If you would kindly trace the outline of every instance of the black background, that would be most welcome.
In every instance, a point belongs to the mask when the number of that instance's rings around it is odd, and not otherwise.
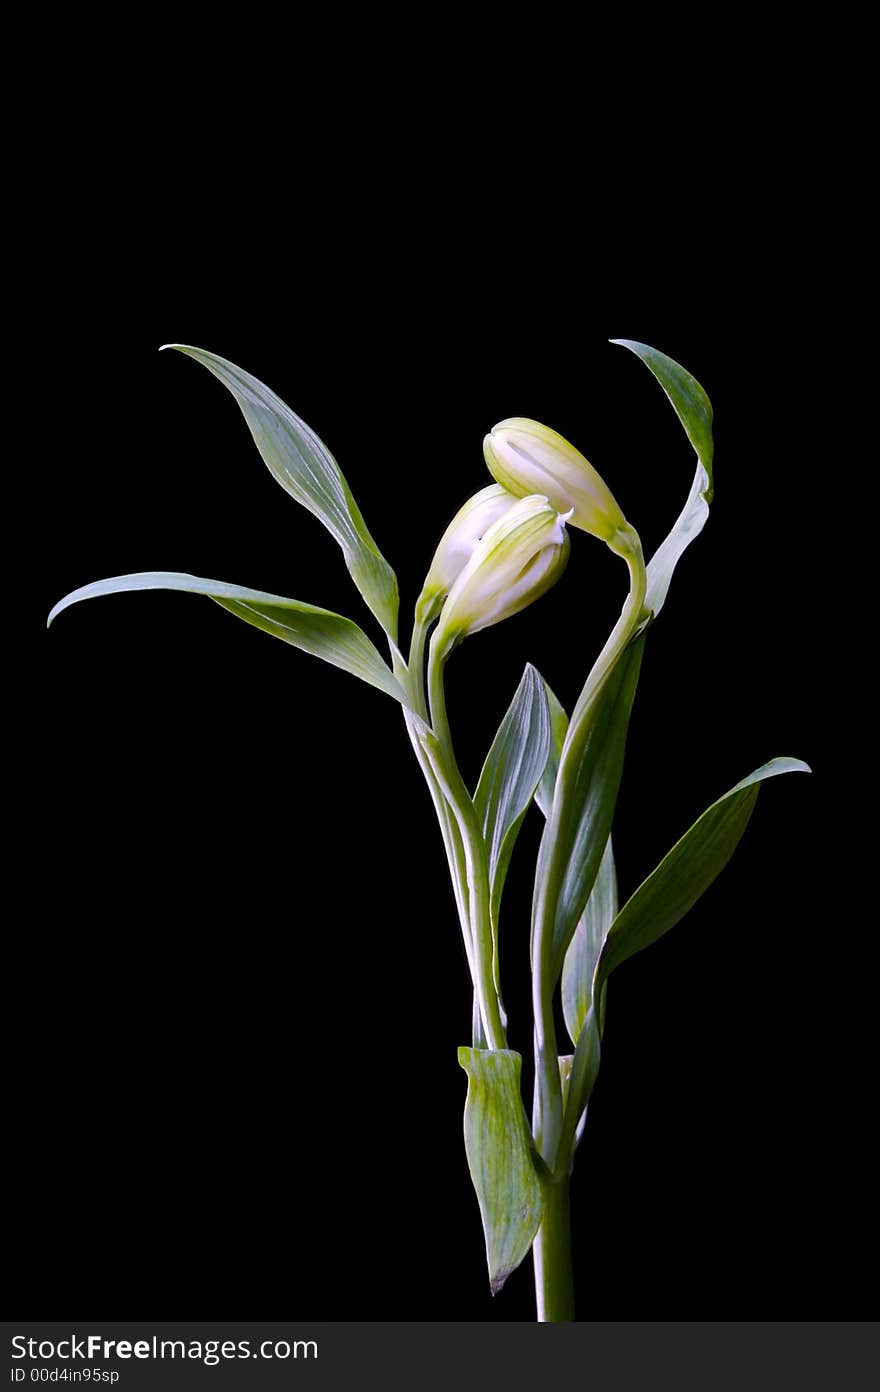
[[[658,384],[611,336],[640,338],[683,362],[709,391],[716,414],[716,500],[706,530],[685,555],[646,650],[615,831],[622,894],[630,893],[708,802],[777,753],[807,758],[815,773],[768,782],[732,866],[668,938],[623,968],[611,987],[603,1064],[573,1185],[578,1311],[595,1319],[853,1317],[865,1313],[856,1253],[863,1205],[859,1038],[826,975],[837,868],[827,847],[829,634],[807,602],[826,563],[830,416],[819,409],[822,347],[834,330],[834,297],[811,283],[789,216],[745,211],[736,191],[720,192],[713,219],[690,219],[681,183],[634,186],[574,209],[531,150],[518,180],[488,163],[465,180],[435,146],[388,169],[353,137],[346,163],[314,144],[309,170],[246,178],[237,148],[219,194],[203,186],[197,138],[178,161],[192,172],[170,196],[142,143],[125,179],[107,163],[60,158],[77,211],[42,266],[37,317],[61,348],[40,355],[39,510],[45,541],[45,607],[86,581],[140,569],[183,570],[289,595],[350,614],[379,640],[331,538],[268,475],[231,396],[198,364],[157,347],[189,341],[233,359],[273,387],[328,442],[401,585],[403,630],[438,535],[463,499],[486,483],[481,437],[502,416],[528,414],[559,428],[593,460],[652,552],[676,516],[693,477],[693,455]],[[13,1243],[20,1310],[50,1316],[75,1308],[121,1318],[532,1319],[528,1261],[494,1302],[488,1294],[481,1230],[460,1139],[465,1082],[455,1050],[469,1039],[470,999],[439,835],[395,705],[385,696],[241,623],[201,598],[156,593],[103,599],[65,613],[38,647],[46,666],[39,866],[12,974],[15,1078]],[[626,593],[624,569],[597,541],[576,533],[565,580],[534,608],[464,644],[448,670],[450,711],[465,775],[472,780],[527,660],[534,661],[569,709]],[[525,827],[507,887],[503,956],[511,1042],[529,1062],[528,903],[540,818]],[[665,204],[680,199],[681,230],[669,228]]]

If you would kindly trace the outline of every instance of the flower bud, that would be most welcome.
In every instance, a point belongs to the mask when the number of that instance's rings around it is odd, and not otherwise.
[[[568,517],[560,515],[544,496],[533,495],[516,501],[484,534],[452,586],[442,610],[434,641],[440,655],[445,656],[464,637],[503,620],[529,605],[553,585],[560,576],[567,560],[569,546],[565,523]]]
[[[442,605],[442,601],[471,557],[475,547],[482,536],[518,499],[499,484],[493,484],[481,490],[469,499],[450,522],[437,547],[417,605],[417,613],[424,622],[436,616]]]
[[[621,511],[603,480],[583,455],[558,433],[535,421],[524,418],[509,418],[497,424],[484,440],[484,456],[490,472],[496,480],[518,497],[536,493],[544,494],[559,512],[573,509],[571,524],[609,542],[621,531],[630,530]]]

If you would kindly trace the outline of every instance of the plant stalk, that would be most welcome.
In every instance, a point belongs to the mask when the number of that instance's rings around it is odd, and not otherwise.
[[[543,877],[536,884],[533,918],[532,962],[536,1068],[533,1119],[534,1138],[550,1170],[568,1174],[572,1157],[558,1155],[563,1129],[563,1102],[552,1001],[559,974],[554,962],[553,931],[556,911],[566,867],[563,838],[557,834],[567,812],[577,774],[578,759],[592,713],[602,689],[642,619],[647,579],[640,540],[630,527],[619,552],[627,564],[630,576],[630,591],[619,618],[594,665],[574,709],[562,750],[552,808],[546,825],[540,855],[548,848]]]
[[[428,669],[428,688],[431,723],[442,756],[441,785],[457,821],[466,861],[468,897],[470,905],[474,979],[485,1039],[489,1048],[495,1050],[507,1048],[506,1034],[495,977],[494,948],[490,912],[490,893],[487,850],[472,800],[462,779],[454,754],[446,708],[444,682],[445,657],[439,655],[433,638],[430,645]]]
[[[568,1322],[574,1320],[574,1305],[569,1181],[568,1176],[548,1185],[545,1191],[545,1207],[543,1220],[533,1243],[533,1254],[537,1315],[538,1322]]]
[[[472,980],[475,980],[465,859],[458,827],[420,743],[410,714],[404,708],[404,719],[412,747],[424,776],[436,811],[446,852],[451,881],[463,937],[464,948]],[[428,718],[424,679],[424,650],[428,624],[417,620],[414,626],[409,664],[405,665],[392,644],[392,657],[395,674],[412,696],[416,710],[423,719]]]

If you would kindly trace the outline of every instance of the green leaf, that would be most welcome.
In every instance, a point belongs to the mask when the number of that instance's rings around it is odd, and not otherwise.
[[[484,1230],[491,1290],[497,1295],[508,1276],[529,1252],[543,1215],[544,1192],[532,1155],[532,1141],[523,1108],[520,1089],[521,1056],[510,1050],[491,1051],[462,1047],[458,1051],[459,1062],[469,1077],[464,1119],[465,1148],[471,1177],[478,1199]]]
[[[570,1068],[568,1085],[564,1092],[564,1116],[558,1156],[567,1158],[570,1167],[576,1141],[580,1139],[587,1106],[599,1072],[601,1057],[600,1033],[595,1011],[591,1005],[584,1019]]]
[[[335,613],[290,599],[222,582],[171,572],[145,572],[104,579],[76,589],[56,604],[49,616],[48,623],[69,606],[85,599],[122,592],[162,589],[190,592],[208,596],[245,621],[297,647],[349,672],[408,706],[408,697],[366,634],[352,621]]]
[[[547,762],[535,795],[536,801],[545,818],[549,817],[553,799],[560,755],[568,728],[569,722],[567,714],[550,687],[545,680],[544,687],[549,707],[552,738]]]
[[[656,615],[663,607],[673,572],[683,552],[705,525],[713,495],[713,457],[712,408],[704,389],[689,372],[672,359],[643,343],[625,339],[612,339],[612,343],[624,346],[642,359],[664,389],[697,455],[697,467],[691,489],[682,511],[672,529],[653,556],[647,567],[648,584],[645,607]]]
[[[497,928],[501,897],[515,841],[547,762],[551,744],[551,717],[543,681],[533,666],[527,665],[511,704],[502,720],[482,770],[474,798],[474,803],[488,849],[494,955],[497,960]]]
[[[691,908],[727,864],[744,832],[756,802],[761,782],[773,776],[794,771],[810,772],[809,766],[799,759],[777,757],[751,773],[706,810],[626,903],[614,921],[599,960],[595,980],[597,993],[616,967],[670,930]]]
[[[609,835],[592,890],[565,956],[562,975],[562,1007],[567,1028],[574,1045],[578,1043],[584,1021],[592,1003],[592,986],[596,966],[607,936],[618,911],[617,879],[611,839]]]
[[[398,592],[396,577],[369,532],[348,485],[331,453],[311,428],[259,380],[227,360],[199,348],[181,344],[163,345],[178,350],[206,366],[230,391],[240,406],[260,453],[277,481],[328,528],[342,549],[348,569],[366,603],[393,641],[397,642]]]
[[[558,1056],[558,1060],[563,1101],[563,1105],[567,1097],[572,1071],[574,1059],[574,1055],[569,1054]]]
[[[577,760],[572,765],[572,780],[563,815],[556,827],[548,820],[539,855],[537,884],[545,883],[551,856],[566,866],[556,899],[552,933],[552,979],[557,979],[569,944],[592,891],[610,832],[623,766],[627,731],[643,655],[645,630],[628,644],[598,693],[589,719],[583,719],[576,756],[573,746],[566,757]]]
[[[586,1015],[590,1007],[593,976],[598,957],[618,908],[617,879],[610,834],[590,895],[565,956],[562,977],[562,1000],[564,1017],[572,1041],[576,1044]],[[551,719],[552,733],[551,749],[544,775],[534,797],[546,818],[550,815],[559,760],[569,723],[565,710],[545,681]],[[562,1071],[566,1089],[568,1074]]]

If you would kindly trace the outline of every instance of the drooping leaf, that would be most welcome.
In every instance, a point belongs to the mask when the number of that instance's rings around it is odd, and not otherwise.
[[[543,1189],[532,1155],[532,1144],[520,1093],[521,1055],[509,1050],[492,1051],[461,1047],[458,1051],[459,1062],[469,1078],[464,1118],[465,1151],[483,1222],[491,1290],[496,1295],[509,1275],[529,1252],[542,1218],[544,1203]]]
[[[567,713],[545,680],[544,687],[549,707],[552,738],[547,763],[535,794],[536,801],[545,818],[550,816],[560,755],[569,723]]]
[[[612,839],[609,835],[592,890],[565,956],[562,975],[562,1007],[567,1028],[573,1043],[577,1044],[588,1011],[592,1003],[592,988],[595,969],[606,938],[618,911],[617,879],[612,846]]]
[[[511,704],[502,720],[483,767],[474,797],[474,803],[488,849],[494,948],[497,956],[497,928],[501,897],[515,841],[547,762],[551,743],[551,718],[543,681],[532,665],[527,665]]]
[[[761,782],[773,776],[794,771],[810,772],[809,766],[800,760],[785,757],[773,759],[750,774],[709,807],[677,843],[621,909],[612,926],[599,959],[595,981],[598,992],[613,970],[624,961],[665,934],[687,913],[727,864],[744,832],[755,805]]]
[[[66,608],[79,601],[104,595],[134,591],[161,589],[189,592],[207,596],[249,623],[356,676],[408,706],[409,698],[369,638],[353,621],[330,611],[283,597],[222,582],[172,572],[143,572],[105,579],[78,588],[59,601],[49,615],[49,623]]]
[[[342,549],[348,569],[366,603],[395,643],[399,601],[396,576],[371,536],[348,485],[333,456],[314,431],[263,383],[231,362],[202,349],[182,344],[166,344],[203,364],[230,390],[242,411],[262,457],[277,481],[328,528]]]
[[[647,568],[648,584],[645,607],[656,615],[664,605],[673,572],[683,552],[705,525],[713,495],[713,458],[712,407],[703,388],[690,373],[674,360],[645,344],[627,339],[612,339],[612,343],[624,346],[641,358],[663,387],[697,455],[697,467],[689,495],[675,524],[650,561]]]
[[[643,656],[645,631],[631,641],[596,694],[594,707],[582,721],[576,756],[569,750],[572,760],[565,800],[556,823],[549,819],[541,843],[537,873],[538,884],[546,883],[551,860],[565,866],[555,899],[552,933],[552,972],[554,981],[561,970],[566,951],[591,894],[609,835],[621,778],[629,720]]]

